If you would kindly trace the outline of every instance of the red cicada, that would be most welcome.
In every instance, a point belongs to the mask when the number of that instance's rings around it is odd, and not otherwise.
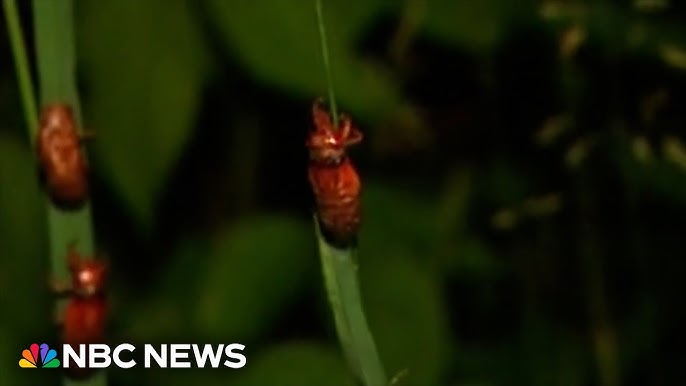
[[[78,350],[80,343],[85,345],[104,342],[107,314],[106,290],[108,266],[104,261],[92,259],[83,259],[74,248],[70,247],[68,254],[68,266],[71,277],[71,284],[64,286],[56,285],[55,291],[62,295],[69,294],[69,299],[60,319],[62,331],[62,341]],[[92,371],[84,368],[70,367],[67,373],[71,378],[82,379],[91,375]]]
[[[41,112],[37,142],[37,153],[40,165],[41,179],[53,203],[63,209],[74,209],[80,207],[86,200],[89,193],[88,178],[88,167],[84,156],[81,150],[81,138],[77,132],[73,113],[69,105],[58,103],[45,106]]]
[[[334,127],[330,115],[323,107],[321,101],[317,100],[313,105],[312,111],[315,130],[311,132],[306,144],[309,150],[309,156],[308,177],[315,197],[317,213],[322,233],[329,242],[337,246],[346,246],[354,243],[360,224],[360,203],[361,183],[359,177],[346,152],[348,146],[361,142],[363,135],[352,123],[350,117],[342,113],[340,119],[339,127]]]

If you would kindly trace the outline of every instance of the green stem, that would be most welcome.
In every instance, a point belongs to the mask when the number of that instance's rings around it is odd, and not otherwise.
[[[17,7],[15,0],[3,0],[3,6],[7,24],[8,32],[16,69],[21,97],[30,140],[32,144],[36,137],[38,122],[37,114],[36,99],[26,52],[24,39]]]
[[[76,83],[76,69],[74,23],[74,12],[72,0],[34,0],[33,3],[36,53],[41,105],[59,102],[71,105],[79,128],[82,122],[80,106]],[[46,196],[50,245],[51,268],[54,277],[61,281],[70,280],[67,270],[66,255],[68,247],[71,243],[76,242],[76,248],[85,259],[94,255],[94,246],[90,202],[86,203],[81,209],[74,211],[63,211],[53,205]],[[87,380],[77,382],[66,379],[62,380],[64,385],[106,386],[106,373],[100,370]],[[64,302],[57,302],[58,311],[62,312]]]
[[[57,102],[62,102],[70,104],[80,127],[81,121],[81,115],[80,106],[76,84],[76,65],[74,31],[73,4],[72,0],[33,0],[34,10],[35,42],[37,54],[37,65],[40,84],[40,95],[42,104]]]
[[[337,331],[345,356],[357,376],[363,381],[366,386],[387,386],[388,382],[364,313],[357,274],[357,266],[355,262],[356,251],[353,247],[342,249],[331,246],[320,233],[318,220],[315,215],[315,227],[318,240],[320,258],[328,296],[334,316]]]
[[[321,0],[315,0],[317,19],[324,66],[326,78],[329,97],[330,111],[334,125],[334,127],[338,127],[338,116],[332,77],[331,72],[331,67],[329,59],[328,47],[323,16]]]
[[[363,381],[366,386],[387,386],[388,382],[363,310],[355,259],[356,249],[352,247],[341,249],[328,244],[321,232],[316,214],[314,220],[324,278],[329,300],[334,316],[338,336],[345,356],[357,377]],[[334,126],[338,127],[338,117],[326,36],[321,0],[315,0],[317,20],[328,89],[330,110]]]

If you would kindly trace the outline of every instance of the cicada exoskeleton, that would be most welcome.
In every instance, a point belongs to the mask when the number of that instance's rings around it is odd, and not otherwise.
[[[360,142],[363,134],[352,124],[350,117],[345,114],[341,115],[339,125],[335,127],[328,112],[323,107],[321,101],[317,100],[313,105],[312,111],[314,124],[314,130],[310,134],[306,144],[309,150],[309,158],[308,177],[315,197],[317,214],[322,232],[326,239],[331,243],[338,246],[346,246],[355,242],[360,223],[360,203],[361,183],[358,175],[346,152],[347,147]]]
[[[74,209],[80,207],[86,200],[89,194],[88,173],[88,167],[82,150],[80,137],[77,132],[73,114],[69,105],[58,103],[45,106],[41,112],[38,136],[36,145],[40,168],[41,179],[52,202],[57,206],[63,209]]]

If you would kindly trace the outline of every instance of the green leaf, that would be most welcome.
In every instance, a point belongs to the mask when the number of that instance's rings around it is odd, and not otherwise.
[[[334,348],[311,342],[288,342],[258,350],[247,344],[244,353],[247,359],[245,367],[238,369],[189,369],[181,371],[172,371],[164,369],[144,369],[138,368],[114,373],[121,378],[122,384],[131,385],[148,385],[152,384],[169,385],[186,385],[195,384],[207,386],[220,386],[224,385],[243,386],[357,386],[345,364]]]
[[[11,310],[12,316],[6,319],[6,323],[14,328],[26,331],[36,328],[45,322],[40,317],[48,317],[49,310],[47,299],[49,258],[47,254],[45,216],[45,203],[41,196],[37,172],[33,155],[25,143],[5,135],[0,135],[0,142],[0,217],[0,307],[2,311]],[[41,313],[41,306],[45,311]]]
[[[430,2],[426,2],[423,29],[431,37],[437,40],[456,45],[479,55],[491,54],[496,50],[511,31],[512,25],[525,19],[530,23],[536,20],[538,3],[529,1],[522,1],[515,3],[504,2],[497,0],[484,0],[476,2],[465,0],[438,0]]]
[[[172,340],[185,341],[189,337],[182,335],[187,332],[186,325],[187,309],[182,304],[177,295],[170,299],[150,298],[134,304],[129,303],[119,304],[118,313],[112,316],[112,325],[119,325],[123,332],[116,329],[122,341],[153,342],[163,342]]]
[[[249,357],[245,369],[233,384],[237,386],[262,386],[267,385],[290,386],[355,386],[354,381],[342,359],[334,349],[325,346],[302,342],[295,342],[277,346],[253,359]]]
[[[312,98],[326,95],[326,81],[318,37],[314,2],[281,0],[243,1],[210,0],[205,2],[210,19],[215,23],[229,50],[233,51],[245,67],[259,80],[291,92],[302,98]],[[335,93],[342,110],[352,113],[359,118],[376,117],[395,107],[399,100],[398,91],[392,79],[355,54],[355,45],[360,33],[370,26],[376,17],[394,3],[383,1],[366,1],[352,5],[342,2],[324,2],[323,8]]]
[[[78,51],[83,62],[82,67],[89,89],[84,100],[84,120],[86,127],[98,133],[93,145],[100,174],[108,179],[135,216],[144,225],[148,225],[159,193],[190,134],[198,107],[199,95],[203,84],[207,61],[201,36],[191,16],[189,2],[177,0],[158,2],[126,0],[105,0],[96,2],[80,2],[78,35],[81,43]]]
[[[445,216],[444,210],[459,211],[459,205],[447,204],[445,200],[420,198],[418,194],[377,184],[367,184],[364,191],[362,229],[359,245],[359,263],[365,311],[388,376],[392,378],[401,372],[408,372],[400,378],[401,385],[437,385],[445,369],[447,355],[454,345],[450,344],[450,336],[448,322],[440,291],[440,278],[444,273],[433,268],[437,255],[447,236],[438,230],[447,223],[458,223]]]
[[[0,320],[0,347],[0,386],[27,385],[40,385],[51,386],[59,384],[59,377],[55,377],[50,371],[32,371],[18,367],[18,362],[21,357],[22,351],[29,346],[38,335],[28,336],[25,334],[21,337],[19,337],[15,326],[10,326],[5,324]]]
[[[446,262],[447,268],[454,272],[456,276],[467,279],[476,279],[484,281],[493,280],[501,276],[505,271],[505,267],[496,257],[489,247],[487,243],[476,236],[462,237],[458,242],[453,245],[449,245],[446,249]]]
[[[407,371],[407,375],[402,378],[401,384],[422,386],[437,385],[445,369],[445,359],[450,343],[447,320],[442,302],[437,275],[424,265],[417,263],[413,256],[409,256],[403,251],[402,246],[390,244],[385,251],[372,256],[361,246],[359,256],[362,287],[368,319],[386,369],[391,377],[402,371]]]
[[[196,239],[192,238],[183,240],[169,257],[167,264],[160,266],[155,277],[151,280],[150,284],[153,289],[145,298],[138,298],[136,302],[124,300],[120,302],[121,309],[117,316],[124,332],[122,335],[134,340],[144,341],[148,340],[161,342],[168,341],[191,341],[197,338],[193,336],[189,328],[193,314],[188,311],[196,307],[198,286],[205,281],[202,276],[206,269],[207,265],[211,263],[210,254],[210,241],[205,236]]]
[[[358,259],[364,310],[386,371],[390,379],[403,370],[409,371],[400,381],[402,385],[435,385],[444,370],[445,355],[448,349],[449,335],[447,321],[440,294],[438,273],[430,268],[438,242],[444,236],[436,231],[443,219],[439,218],[440,207],[437,201],[422,199],[417,195],[384,185],[370,183],[366,185],[363,195],[362,224],[359,245]]]
[[[8,386],[16,384],[16,379],[12,376],[11,372],[17,372],[11,370],[17,367],[13,363],[12,357],[14,353],[8,345],[2,345],[0,348],[0,386]],[[0,339],[4,342],[9,342],[10,338],[8,333],[6,333],[7,327],[3,325],[0,325]]]
[[[23,136],[19,139],[0,133],[0,198],[0,343],[0,385],[31,384],[49,384],[51,378],[42,373],[28,373],[17,365],[24,344],[32,340],[47,340],[51,338],[52,328],[50,296],[48,294],[49,261],[45,220],[45,202],[41,196],[35,162],[32,153]]]
[[[383,248],[388,244],[400,245],[426,254],[434,250],[440,235],[437,231],[439,223],[438,217],[439,209],[435,203],[412,193],[379,184],[370,183],[364,186],[362,197],[362,222],[360,238],[360,252],[366,254],[371,252],[367,249],[379,246]]]
[[[369,329],[365,315],[357,272],[356,247],[340,248],[332,246],[325,240],[320,231],[320,226],[315,215],[315,232],[317,236],[324,280],[340,343],[349,365],[358,378],[367,386],[383,386],[387,384],[388,380],[379,357],[373,337]]]
[[[233,227],[217,235],[207,256],[194,256],[199,261],[206,259],[194,302],[195,306],[193,325],[194,331],[214,339],[223,338],[244,342],[254,339],[274,324],[280,311],[296,300],[298,294],[308,282],[309,276],[316,264],[315,243],[309,224],[287,217],[274,217],[253,218],[239,222]]]

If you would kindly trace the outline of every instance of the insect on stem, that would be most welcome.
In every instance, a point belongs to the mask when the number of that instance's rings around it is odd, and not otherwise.
[[[308,175],[316,203],[315,224],[324,279],[340,343],[351,368],[358,379],[366,386],[387,386],[388,382],[363,310],[355,259],[357,234],[360,223],[360,202],[361,180],[346,153],[346,148],[361,141],[363,136],[353,125],[349,117],[344,115],[339,119],[335,98],[321,0],[315,1],[320,40],[329,96],[329,114],[316,100],[312,110],[315,129],[310,135],[307,142],[310,158]]]

